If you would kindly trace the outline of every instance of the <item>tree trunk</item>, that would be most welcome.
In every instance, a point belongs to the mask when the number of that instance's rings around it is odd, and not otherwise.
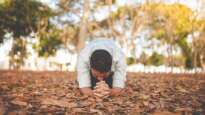
[[[205,69],[205,67],[204,56],[202,55],[200,55],[200,64],[203,70]]]
[[[78,41],[77,46],[77,52],[79,53],[80,52],[83,47],[84,49],[85,43],[85,42],[87,35],[87,25],[86,27],[87,23],[89,14],[89,0],[84,0],[83,15],[81,19],[80,29]]]

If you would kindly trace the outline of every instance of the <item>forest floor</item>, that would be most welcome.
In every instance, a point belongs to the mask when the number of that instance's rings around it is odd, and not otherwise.
[[[132,73],[127,73],[127,85],[126,90],[124,94],[118,97],[107,97],[100,101],[92,97],[82,96],[79,91],[77,86],[76,79],[76,73],[72,72],[50,72],[46,71],[42,72],[24,71],[18,71],[0,70],[0,115],[151,115],[205,115],[205,74],[154,74]]]

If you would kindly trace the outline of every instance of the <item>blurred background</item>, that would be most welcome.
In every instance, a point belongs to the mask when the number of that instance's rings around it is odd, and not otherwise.
[[[190,73],[205,72],[205,15],[205,0],[0,0],[0,69],[8,70],[30,70],[39,71],[43,70],[56,71],[75,71],[77,56],[80,50],[90,41],[94,39],[104,38],[109,39],[114,39],[118,45],[122,48],[126,56],[128,66],[127,71],[134,72],[148,72],[153,73],[157,72]]]

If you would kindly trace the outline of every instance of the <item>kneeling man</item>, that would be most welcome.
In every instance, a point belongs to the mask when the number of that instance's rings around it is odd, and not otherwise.
[[[99,95],[103,96],[107,95],[116,96],[120,95],[122,93],[125,86],[126,78],[126,61],[125,56],[120,47],[118,47],[114,41],[109,39],[99,39],[93,41],[86,46],[79,54],[77,64],[77,79],[80,90],[84,95],[88,95],[90,96],[95,95]]]

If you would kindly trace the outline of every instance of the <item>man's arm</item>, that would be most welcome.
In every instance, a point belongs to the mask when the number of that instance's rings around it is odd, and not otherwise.
[[[86,95],[92,95],[92,91],[90,87],[91,87],[90,74],[88,63],[89,61],[88,56],[89,58],[87,49],[83,49],[79,54],[77,64],[77,79],[79,86],[81,92]]]
[[[118,96],[119,95],[123,92],[123,88],[125,87],[126,77],[126,66],[127,68],[125,56],[123,53],[123,52],[120,51],[118,55],[118,59],[116,64],[115,67],[116,70],[115,70],[113,78],[113,87],[110,92],[110,95],[114,96]]]

